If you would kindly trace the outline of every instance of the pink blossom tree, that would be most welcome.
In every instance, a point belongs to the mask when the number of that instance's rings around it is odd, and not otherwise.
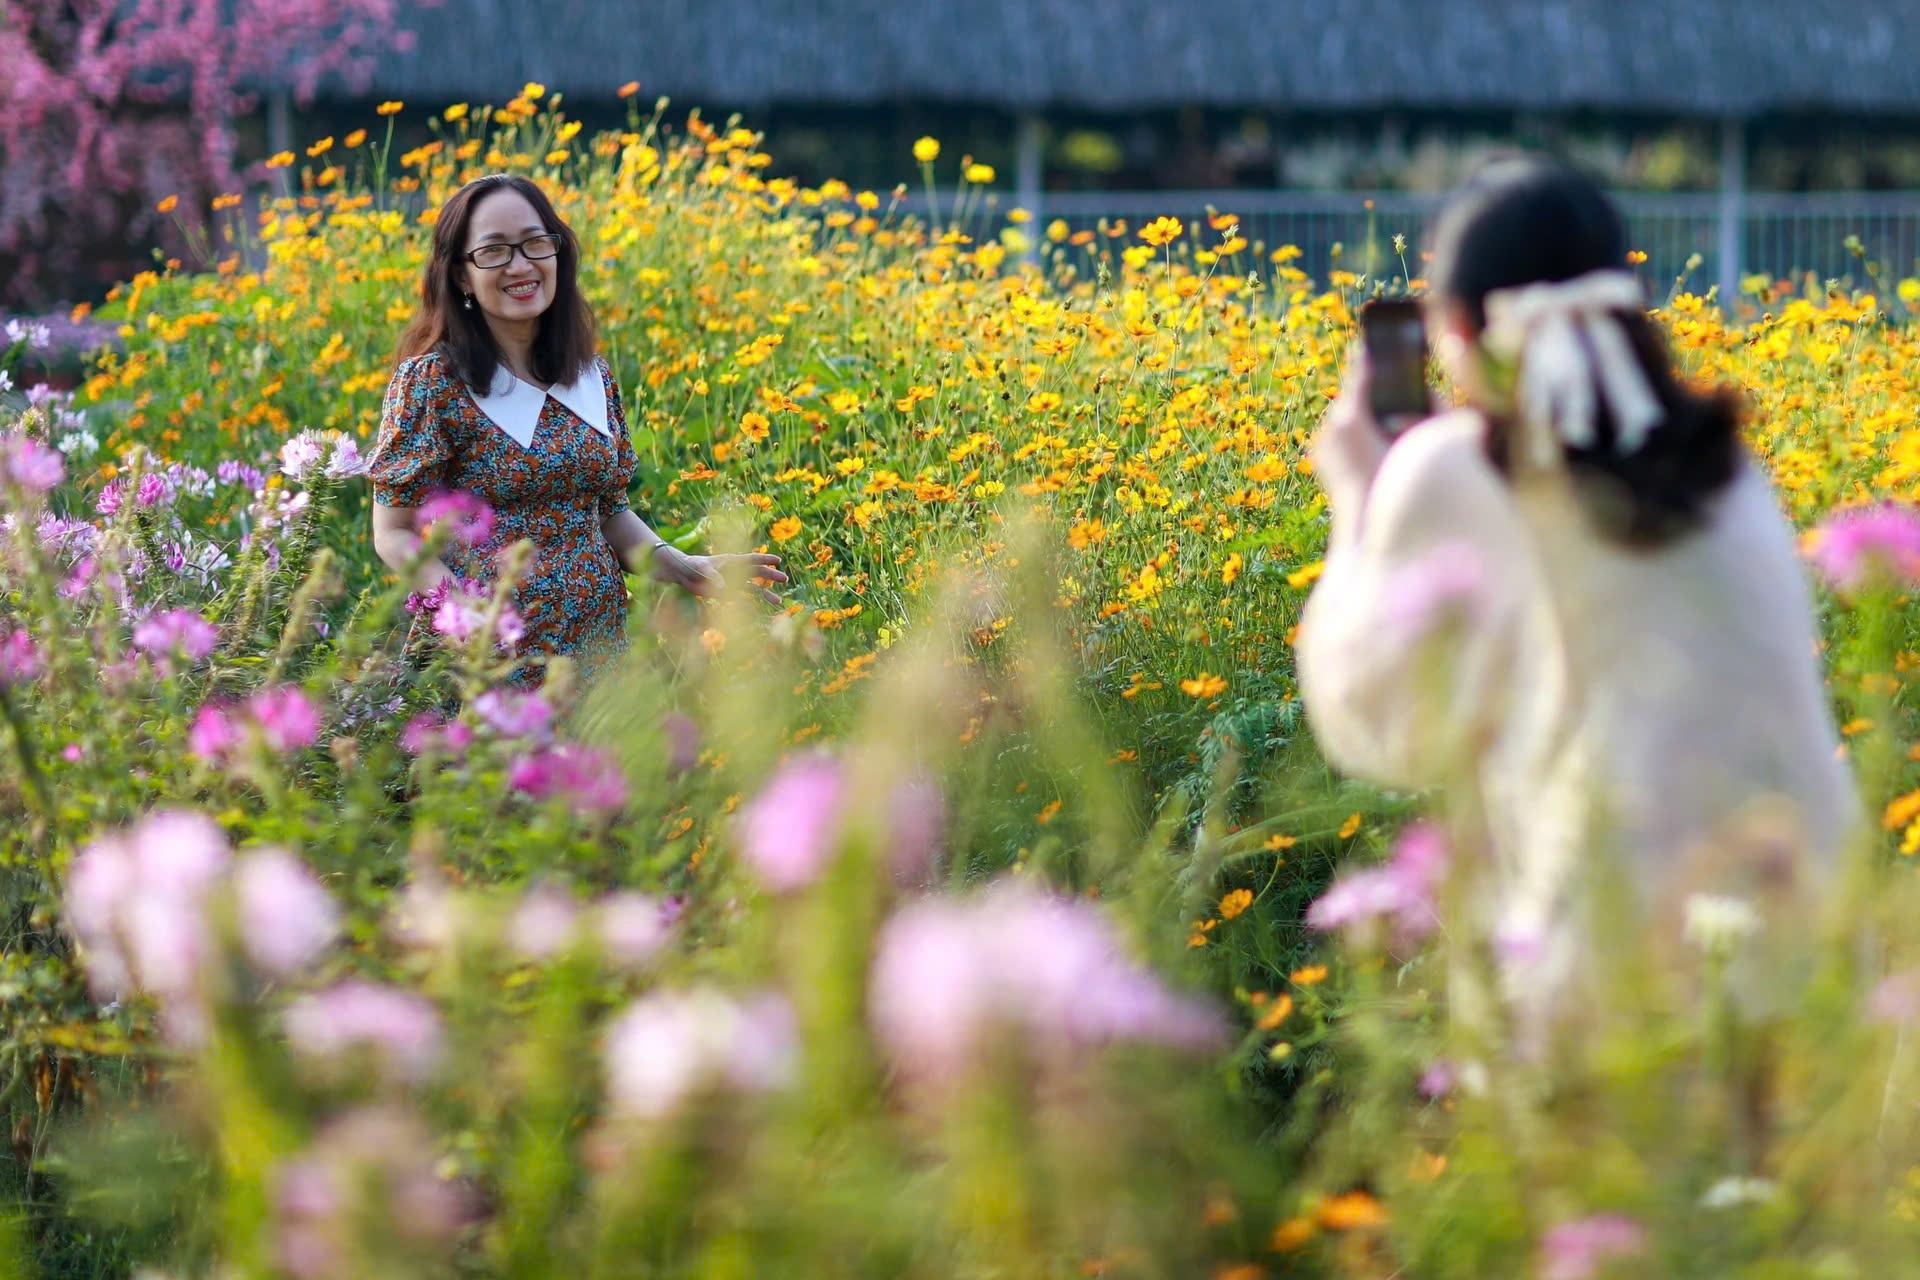
[[[406,48],[412,35],[396,31],[396,12],[407,0],[0,0],[0,246],[0,307],[39,307],[86,279],[100,284],[123,277],[131,264],[127,246],[153,243],[168,227],[155,205],[169,194],[180,197],[174,213],[190,225],[202,222],[214,194],[239,190],[234,123],[257,109],[259,91],[284,85],[303,106],[329,77],[348,87],[363,88],[382,47]]]

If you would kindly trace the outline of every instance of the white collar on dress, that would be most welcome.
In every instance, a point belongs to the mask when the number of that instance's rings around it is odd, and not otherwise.
[[[605,389],[597,359],[584,368],[571,383],[553,385],[544,392],[514,375],[503,363],[497,365],[493,385],[489,394],[481,395],[467,389],[477,405],[490,420],[523,448],[530,448],[547,397],[554,398],[593,429],[612,440]]]

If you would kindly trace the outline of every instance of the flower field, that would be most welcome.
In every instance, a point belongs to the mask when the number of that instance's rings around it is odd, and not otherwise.
[[[1748,392],[1752,441],[1834,585],[1825,606],[1833,691],[1873,811],[1883,818],[1833,919],[1809,920],[1808,987],[1758,1049],[1716,1016],[1715,982],[1745,926],[1723,911],[1685,975],[1621,956],[1619,991],[1569,1078],[1474,1053],[1443,1013],[1463,958],[1412,908],[1387,938],[1367,902],[1432,904],[1451,853],[1416,801],[1343,784],[1321,765],[1300,709],[1288,639],[1318,571],[1326,514],[1305,447],[1337,380],[1359,300],[1420,285],[1393,226],[1324,281],[1307,279],[1291,246],[1247,243],[1228,209],[1199,225],[1045,225],[997,201],[990,168],[915,146],[932,213],[906,217],[902,194],[788,183],[747,128],[631,111],[625,130],[589,136],[537,85],[502,107],[441,109],[423,147],[393,148],[399,103],[356,132],[275,159],[301,191],[244,225],[223,196],[203,264],[140,274],[96,312],[124,338],[73,396],[0,390],[0,739],[1,1077],[13,1158],[0,1172],[0,1275],[263,1275],[1488,1276],[1907,1274],[1920,1239],[1920,1129],[1910,1031],[1920,1012],[1913,856],[1920,847],[1920,750],[1909,710],[1920,543],[1903,504],[1920,495],[1920,285],[1870,261],[1848,283],[1753,279],[1739,309],[1654,281],[1682,362]],[[409,641],[406,595],[371,555],[364,467],[435,210],[464,180],[502,168],[533,175],[568,221],[641,461],[634,506],[683,548],[777,550],[795,579],[783,605],[682,599],[635,581],[632,660],[589,687],[563,665],[537,694],[503,687],[501,600],[443,604]],[[434,522],[429,538],[463,537],[464,508]],[[0,371],[37,335],[0,334]]]

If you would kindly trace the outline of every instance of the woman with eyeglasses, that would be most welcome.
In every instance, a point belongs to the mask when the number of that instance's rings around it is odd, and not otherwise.
[[[525,538],[535,550],[510,599],[524,629],[514,649],[522,657],[568,653],[591,663],[623,648],[627,595],[622,572],[643,573],[706,597],[730,581],[747,583],[773,601],[768,585],[787,581],[777,555],[689,555],[668,544],[631,510],[627,491],[637,463],[616,381],[596,350],[594,317],[578,286],[579,242],[538,185],[522,177],[495,173],[470,182],[446,201],[436,220],[417,313],[401,339],[371,467],[374,549],[385,564],[404,573],[419,557],[421,507],[433,500],[453,513],[478,512],[477,497],[493,515],[461,521],[464,533],[418,569],[416,586],[429,600],[457,581],[489,593],[497,579],[501,551]]]

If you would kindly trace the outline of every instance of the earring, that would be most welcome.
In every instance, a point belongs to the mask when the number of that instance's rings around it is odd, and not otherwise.
[[[467,293],[463,305],[464,309],[470,310],[473,309],[473,295]]]

